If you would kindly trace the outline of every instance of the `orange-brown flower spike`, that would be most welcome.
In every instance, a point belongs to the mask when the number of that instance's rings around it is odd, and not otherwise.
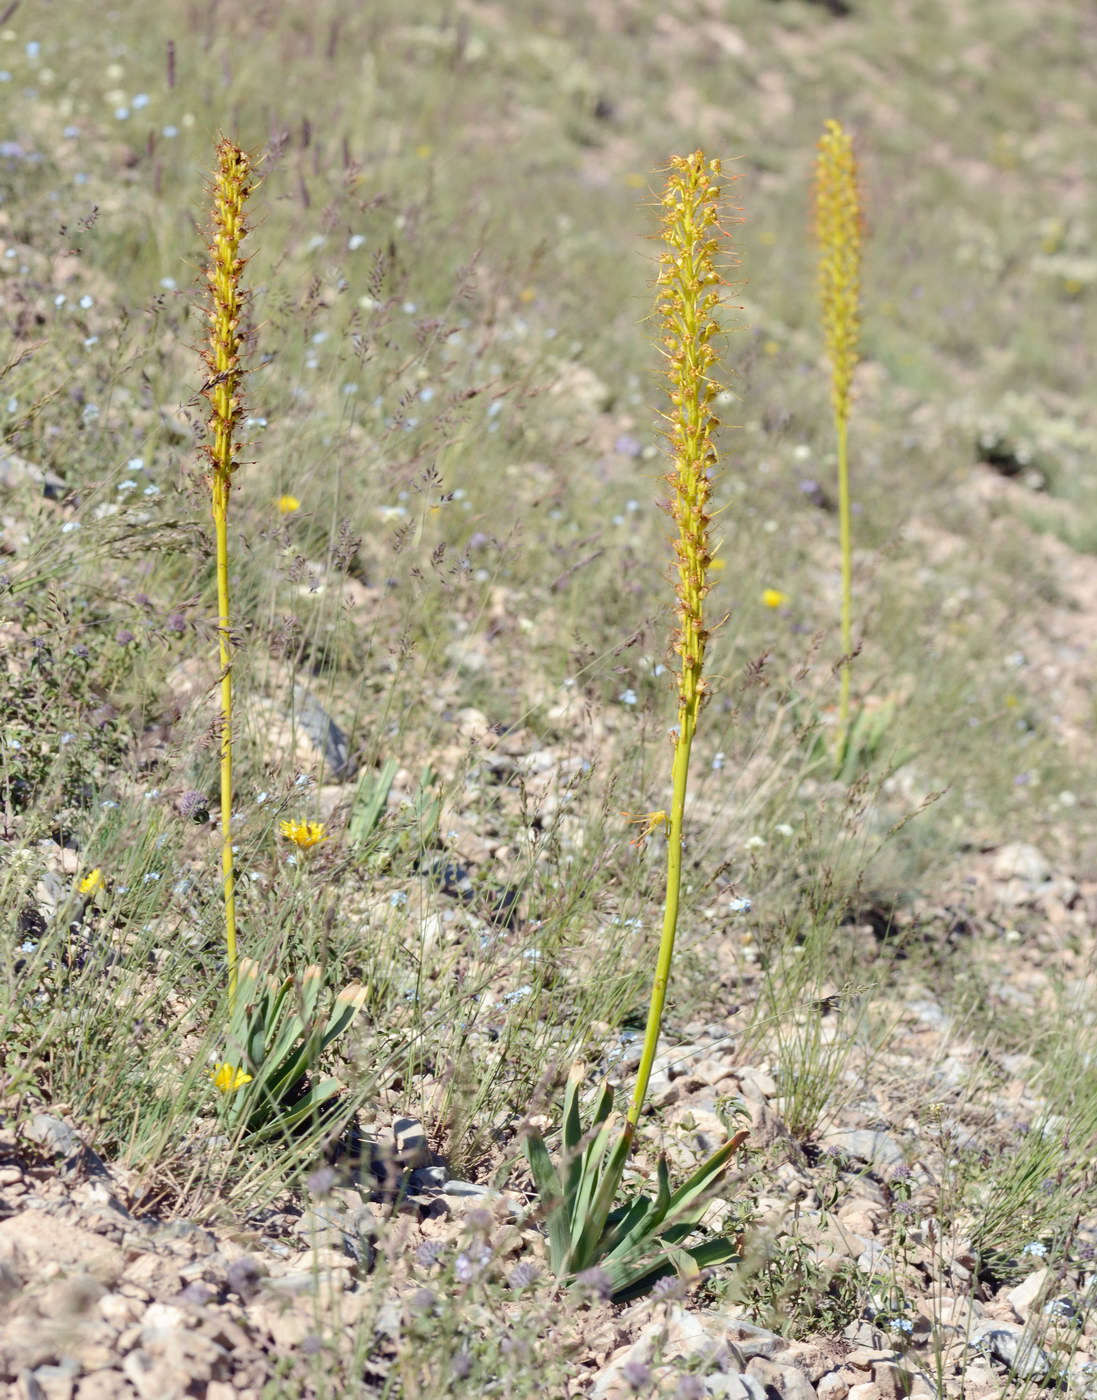
[[[703,666],[710,631],[705,624],[704,605],[712,556],[710,501],[717,466],[715,401],[723,388],[714,377],[723,282],[716,266],[722,249],[720,164],[697,151],[686,157],[672,157],[662,208],[662,250],[657,285],[657,309],[662,321],[662,349],[670,390],[667,437],[673,463],[666,478],[672,493],[666,508],[677,522],[675,581],[678,625],[672,642],[677,656],[678,707],[669,816],[665,817],[668,856],[663,928],[644,1043],[628,1120],[631,1125],[638,1123],[655,1055],[673,955],[680,895],[682,834],[691,746],[705,692]]]
[[[837,121],[827,121],[818,146],[815,194],[816,235],[820,246],[819,285],[825,338],[832,369],[832,404],[837,419],[848,421],[852,378],[859,356],[862,215],[857,166],[850,138]]]
[[[248,296],[241,283],[245,261],[240,254],[241,245],[249,230],[244,209],[253,188],[253,166],[248,154],[223,138],[217,148],[218,165],[211,188],[213,207],[206,277],[209,291],[207,348],[202,353],[208,375],[202,390],[210,405],[208,452],[216,549],[222,708],[220,755],[222,861],[230,1014],[234,1006],[237,980],[237,956],[231,816],[232,806],[232,661],[227,518],[232,475],[236,468],[237,430],[243,414],[241,354],[246,340],[245,313]]]

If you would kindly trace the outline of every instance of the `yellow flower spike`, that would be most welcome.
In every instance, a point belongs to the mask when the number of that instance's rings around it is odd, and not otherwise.
[[[661,347],[669,386],[670,412],[665,415],[672,466],[665,478],[672,493],[665,507],[679,527],[674,543],[678,626],[672,642],[677,656],[678,708],[669,814],[655,814],[640,839],[648,835],[661,815],[667,831],[667,873],[663,925],[640,1063],[627,1117],[629,1134],[638,1122],[655,1058],[673,956],[680,898],[683,824],[691,747],[706,689],[702,670],[710,632],[703,614],[714,550],[709,502],[717,467],[715,401],[723,388],[714,377],[723,282],[716,264],[722,247],[720,161],[707,162],[700,150],[686,157],[672,157],[662,207],[662,250],[656,284],[657,310],[662,323]]]
[[[223,1094],[230,1094],[252,1081],[253,1076],[227,1062],[217,1064],[211,1072],[211,1077],[218,1090]]]
[[[285,820],[280,823],[281,835],[303,850],[310,849],[328,839],[324,823],[309,821]]]
[[[841,625],[842,664],[841,668],[838,730],[838,753],[840,761],[849,724],[852,642],[852,564],[851,519],[848,465],[848,424],[852,379],[858,356],[862,226],[863,222],[857,167],[850,138],[837,121],[828,121],[818,147],[815,193],[815,230],[820,249],[819,282],[824,334],[831,367],[831,398],[838,446],[839,520],[842,582]]]
[[[289,494],[285,494],[278,497],[275,502],[276,508],[279,512],[284,514],[293,513],[299,510],[301,506],[300,500],[294,496]]]
[[[240,360],[245,341],[245,312],[249,298],[241,284],[245,261],[239,251],[249,229],[244,210],[253,188],[253,168],[249,155],[223,137],[217,148],[218,166],[211,188],[213,207],[206,277],[209,293],[207,342],[203,355],[208,377],[201,391],[210,404],[208,459],[216,544],[219,655],[221,674],[221,723],[220,746],[222,866],[230,1014],[236,1006],[237,954],[231,817],[232,803],[232,650],[231,646],[227,517],[232,475],[236,469],[237,433],[244,411],[242,385],[244,372]]]
[[[100,868],[96,867],[78,883],[78,890],[80,894],[88,895],[93,894],[104,887],[104,880]]]
[[[789,595],[773,588],[768,588],[763,591],[762,597],[762,601],[765,606],[772,609],[777,609],[787,604],[790,600]]]

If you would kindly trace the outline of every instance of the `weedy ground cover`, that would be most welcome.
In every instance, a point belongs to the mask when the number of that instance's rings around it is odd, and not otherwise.
[[[264,1340],[211,1380],[274,1394],[587,1393],[599,1371],[623,1393],[688,1395],[730,1361],[684,1345],[682,1311],[729,1340],[737,1317],[782,1332],[812,1383],[886,1384],[890,1364],[961,1395],[1083,1385],[1093,1330],[1086,1281],[1093,1241],[1092,624],[1092,195],[1081,176],[1093,107],[1087,19],[1069,3],[867,7],[842,18],[794,0],[716,12],[609,6],[579,23],[532,9],[317,5],[194,10],[132,2],[46,29],[23,7],[0,21],[2,303],[11,342],[0,366],[3,725],[2,992],[5,1230],[39,1200],[86,1215],[47,1148],[31,1146],[35,1113],[69,1120],[110,1169],[129,1218],[112,1226],[156,1257],[155,1221],[202,1220],[232,1276],[193,1279]],[[663,471],[649,286],[661,163],[701,145],[741,175],[743,286],[727,319],[728,384],[714,406],[736,448],[721,483],[711,606],[729,615],[705,658],[713,693],[693,746],[674,981],[625,1195],[655,1186],[660,1151],[681,1180],[744,1125],[751,1146],[713,1219],[741,1243],[742,1264],[622,1314],[602,1298],[604,1279],[558,1294],[519,1140],[531,1111],[555,1123],[569,1064],[581,1058],[627,1095],[635,1083],[667,850],[621,815],[666,807],[673,715],[665,522],[652,507]],[[256,336],[226,537],[233,614],[219,622],[196,349],[205,247],[202,183],[217,128],[264,158],[248,274]],[[857,618],[858,761],[832,780],[841,680],[838,480],[810,222],[814,147],[829,117],[855,136],[868,224],[849,480]],[[361,989],[359,1018],[318,1063],[343,1085],[340,1125],[262,1135],[220,1117],[239,1087],[228,1055],[222,857],[234,867],[240,975],[277,970],[263,1025],[322,1040],[339,989]],[[6,1303],[4,1357],[13,1377],[58,1359],[18,1352],[28,1308],[50,1308],[34,1282]],[[218,805],[225,640],[232,652],[234,772],[230,817]],[[1028,1327],[1031,1365],[968,1345],[988,1322]],[[283,1316],[245,1259],[277,1278],[287,1258],[314,1283]],[[841,1370],[835,1341],[900,1357]],[[648,1346],[606,1373],[613,1351],[648,1328]]]

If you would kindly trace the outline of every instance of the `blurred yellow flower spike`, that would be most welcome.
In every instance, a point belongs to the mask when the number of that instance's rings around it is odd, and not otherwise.
[[[319,844],[327,839],[326,829],[324,823],[309,821],[286,820],[280,823],[281,835],[301,849],[306,850]]]
[[[101,870],[97,866],[79,882],[78,889],[81,894],[93,894],[105,886]]]
[[[762,593],[762,601],[766,607],[776,609],[786,605],[790,600],[789,595],[776,589],[768,588]]]
[[[279,512],[284,513],[293,513],[299,510],[301,506],[300,500],[294,496],[289,494],[285,494],[278,497],[275,503]]]
[[[220,1092],[227,1095],[234,1092],[252,1080],[253,1076],[226,1062],[217,1064],[211,1073],[214,1084]]]

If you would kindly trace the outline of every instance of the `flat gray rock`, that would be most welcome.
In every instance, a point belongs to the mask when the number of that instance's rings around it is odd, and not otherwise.
[[[821,1141],[823,1149],[835,1147],[852,1158],[877,1167],[893,1167],[903,1164],[905,1160],[903,1151],[896,1139],[886,1132],[867,1129],[839,1129],[826,1134]]]
[[[43,469],[25,459],[0,447],[0,487],[10,489],[29,483],[40,487],[43,495],[49,499],[58,500],[68,493],[69,488],[65,482],[53,472]]]

